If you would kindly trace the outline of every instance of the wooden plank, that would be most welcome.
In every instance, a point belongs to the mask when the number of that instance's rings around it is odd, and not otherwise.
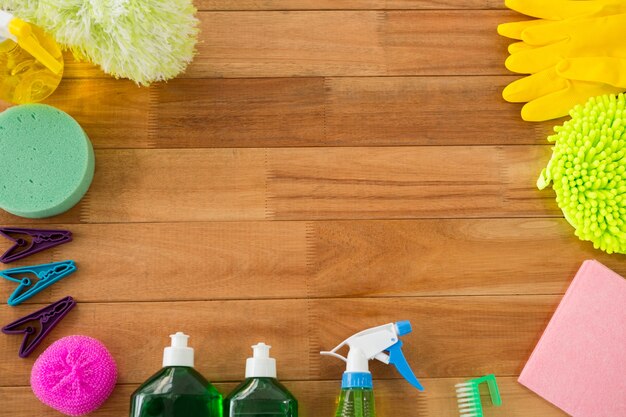
[[[81,219],[88,222],[169,221],[179,219],[195,221],[208,220],[248,220],[265,218],[265,154],[263,150],[252,150],[216,149],[209,152],[194,150],[175,151],[157,150],[100,151],[97,155],[97,171],[91,189],[81,204],[82,208]]]
[[[272,298],[306,298],[309,275],[307,264],[308,249],[307,224],[303,222],[226,222],[220,223],[109,224],[101,225],[67,225],[73,232],[75,242],[29,257],[23,264],[42,263],[75,258],[79,271],[59,285],[53,286],[36,298],[36,302],[53,301],[60,298],[69,290],[77,299],[85,301],[152,301]],[[8,281],[0,280],[0,294],[10,293],[14,285]],[[3,239],[0,250],[10,247]],[[23,265],[16,261],[15,266]]]
[[[372,9],[445,9],[500,9],[504,7],[503,2],[498,0],[259,0],[196,0],[194,3],[199,10],[320,10],[346,10],[353,9],[357,10]]]
[[[544,144],[555,123],[529,123],[521,121],[520,106],[505,102],[501,97],[501,90],[517,77],[474,76],[470,77],[432,77],[328,78],[325,85],[328,101],[325,110],[324,128],[325,136],[323,145],[356,146],[425,145]]]
[[[73,231],[74,242],[9,265],[13,267],[73,259],[78,263],[78,272],[57,285],[51,286],[28,303],[52,302],[69,293],[83,302],[205,300],[214,299],[374,297],[443,295],[562,294],[583,260],[596,258],[619,273],[626,275],[626,267],[621,259],[593,250],[592,245],[576,239],[570,226],[562,219],[453,219],[448,220],[291,222],[243,222],[63,225]],[[11,282],[0,279],[0,294],[9,294],[16,286]],[[11,243],[3,239],[0,243],[0,253],[9,248]],[[561,259],[569,259],[566,266]],[[384,285],[379,280],[386,277]]]
[[[107,78],[101,79],[64,79],[55,93],[44,102],[66,112],[78,121],[88,135],[95,148],[141,148],[152,147],[150,142],[151,116],[150,90],[145,88],[139,88],[127,80],[115,80]],[[8,103],[0,101],[0,112],[12,106]]]
[[[159,103],[154,110],[154,146],[161,148],[202,147],[283,147],[306,146],[351,146],[544,144],[555,122],[526,124],[519,116],[520,106],[507,103],[500,96],[502,90],[514,77],[416,77],[314,78],[177,80],[154,89],[154,101]]]
[[[324,118],[325,106],[324,78],[273,78],[269,79],[214,79],[178,80],[158,86],[154,91],[158,105],[155,110],[155,146],[162,148],[197,147],[234,147],[315,146],[325,142]]]
[[[503,62],[508,41],[494,33],[497,24],[507,20],[511,13],[500,11],[460,11],[338,12],[213,12],[203,14],[201,28],[207,41],[199,45],[199,53],[185,77],[247,77],[424,75],[483,75],[506,74]],[[246,28],[240,31],[232,31],[233,27]]]
[[[197,57],[181,78],[225,77],[230,78],[337,76],[492,75],[509,74],[504,66],[509,41],[496,33],[496,24],[520,19],[519,15],[507,10],[449,11],[408,11],[381,11],[205,12],[199,13],[201,34]],[[65,75],[70,78],[103,77],[103,73],[91,64],[78,63],[68,56]]]
[[[3,386],[27,385],[32,362],[52,340],[69,334],[83,334],[96,337],[107,345],[119,364],[121,383],[136,383],[144,380],[160,365],[162,350],[169,334],[180,329],[192,335],[197,357],[197,367],[210,378],[217,381],[232,381],[241,378],[243,359],[249,356],[249,346],[262,339],[272,345],[275,357],[280,359],[282,378],[288,380],[337,380],[342,371],[342,362],[319,356],[320,350],[330,349],[351,334],[368,327],[401,319],[411,320],[414,332],[405,338],[407,358],[418,376],[435,378],[493,373],[511,376],[519,374],[559,301],[562,295],[533,296],[438,297],[406,297],[390,299],[352,299],[270,300],[183,302],[81,303],[69,314],[30,358],[23,360],[16,358],[21,337],[0,337],[0,370]],[[8,323],[41,305],[23,305],[15,308],[0,310],[0,322]],[[382,365],[373,364],[372,369],[378,377],[384,379],[397,378],[398,374]],[[120,278],[132,284],[137,278],[130,273]],[[207,288],[212,285],[211,276],[207,274]],[[141,282],[150,286],[150,279]],[[180,285],[186,285],[182,276]]]
[[[538,191],[535,186],[536,177],[549,158],[550,148],[538,146],[486,147],[425,147],[371,148],[279,149],[269,150],[268,207],[274,219],[371,219],[451,217],[496,217],[560,215],[551,191]]]
[[[433,295],[473,295],[563,293],[584,260],[596,258],[619,273],[626,274],[626,267],[622,259],[594,250],[591,244],[579,241],[573,234],[571,227],[564,219],[479,219],[475,220],[372,221],[349,221],[315,222],[311,225],[310,264],[313,274],[311,286],[313,296],[330,297]]]
[[[406,417],[423,417],[436,415],[453,416],[458,413],[454,385],[464,379],[430,379],[422,380],[427,390],[423,392],[418,392],[403,381],[395,380],[375,380],[375,395],[377,414],[383,416]],[[516,377],[497,377],[503,401],[502,407],[488,407],[489,415],[495,417],[525,417],[529,415],[537,417],[565,417],[566,415],[516,382]],[[330,416],[334,415],[336,405],[335,400],[339,390],[338,381],[282,381],[299,401],[299,415],[303,417]],[[28,387],[0,387],[0,398],[4,399],[3,408],[8,415],[36,415],[40,417],[55,417],[59,414],[34,399],[32,393]],[[112,396],[101,409],[91,415],[95,417],[118,417],[128,415],[129,399],[136,386],[123,384],[117,387]],[[225,395],[235,387],[235,383],[216,383],[217,389]],[[485,405],[490,403],[486,395],[483,399]]]
[[[77,213],[80,221],[97,223],[283,219],[287,220],[500,217],[560,216],[552,191],[540,191],[535,188],[536,177],[549,158],[549,146],[465,147],[431,147],[247,149],[126,150],[102,150],[96,153],[97,165],[94,181],[86,197],[71,213],[48,222],[75,222]],[[0,222],[4,224],[29,222],[2,212]]]
[[[478,77],[407,77],[222,79],[177,80],[147,88],[138,88],[128,81],[108,79],[65,79],[56,93],[45,102],[69,113],[81,124],[97,149],[120,148],[289,147],[328,146],[477,145],[544,144],[555,122],[526,124],[519,116],[520,106],[507,103],[500,98],[500,92],[514,77],[493,76]],[[0,111],[9,106],[0,103]]]

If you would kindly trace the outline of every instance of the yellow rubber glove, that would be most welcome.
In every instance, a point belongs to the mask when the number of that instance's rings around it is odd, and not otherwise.
[[[504,99],[510,102],[528,102],[521,110],[522,119],[526,121],[542,121],[554,119],[568,115],[569,111],[577,105],[585,103],[590,97],[608,94],[615,94],[625,91],[626,88],[590,81],[584,81],[566,78],[566,74],[571,76],[578,75],[579,65],[584,65],[584,62],[577,62],[563,61],[556,66],[515,81],[507,86],[502,93]],[[565,72],[559,71],[560,66],[567,67]],[[626,60],[621,63],[626,68]]]
[[[612,15],[626,13],[626,1],[622,0],[506,0],[505,5],[509,8],[520,13],[539,19],[507,23],[498,26],[498,33],[503,36],[515,39],[521,40],[523,31],[530,27],[575,18],[587,18],[607,16]]]
[[[541,19],[554,21],[563,20],[574,18],[583,18],[603,16],[626,13],[626,2],[623,0],[505,0],[506,7],[525,15]]]
[[[557,73],[562,77],[574,80],[590,82],[602,83],[626,89],[626,59],[610,57],[592,58],[594,57],[584,57],[580,58],[571,58],[563,60],[557,65]]]
[[[533,74],[555,66],[563,59],[585,57],[601,57],[626,58],[626,14],[584,19],[572,19],[529,27],[522,32],[522,40],[531,47],[524,50],[519,50],[509,56],[505,63],[506,67],[513,72]]]

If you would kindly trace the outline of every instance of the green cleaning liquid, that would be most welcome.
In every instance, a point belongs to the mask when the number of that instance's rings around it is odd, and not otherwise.
[[[253,358],[248,359],[246,365],[246,379],[228,395],[224,401],[224,417],[298,417],[298,404],[295,398],[276,378],[276,364],[275,359],[269,357],[270,346],[260,343],[253,347],[254,353]]]
[[[221,395],[212,384],[193,368],[194,357],[193,350],[187,346],[187,336],[180,332],[172,336],[172,346],[165,349],[163,362],[164,367],[144,383],[132,394],[131,403],[130,417],[221,417],[223,407]]]
[[[375,417],[375,411],[374,394],[372,389],[364,388],[350,388],[348,389],[342,389],[340,396],[339,401],[335,415],[335,417]]]

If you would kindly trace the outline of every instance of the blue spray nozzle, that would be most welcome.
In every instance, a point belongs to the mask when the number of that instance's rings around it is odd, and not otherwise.
[[[410,323],[410,321],[400,321],[396,323],[396,329],[399,336],[403,336],[412,332],[412,327]]]
[[[397,343],[387,349],[389,356],[389,363],[394,365],[400,374],[413,386],[419,390],[423,392],[424,388],[416,377],[409,365],[401,349],[403,344],[402,340],[397,342]]]

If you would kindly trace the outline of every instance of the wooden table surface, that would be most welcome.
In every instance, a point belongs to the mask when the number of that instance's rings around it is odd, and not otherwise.
[[[119,363],[119,387],[95,417],[126,417],[130,392],[160,367],[162,351],[173,331],[186,331],[196,349],[197,368],[226,394],[241,379],[251,345],[262,340],[272,345],[282,381],[299,397],[302,417],[332,416],[344,364],[317,354],[362,329],[398,320],[411,320],[414,332],[405,338],[405,354],[427,389],[419,394],[388,367],[372,364],[379,417],[457,417],[454,384],[467,378],[496,373],[505,405],[487,410],[488,417],[556,417],[565,415],[515,381],[580,263],[594,257],[621,273],[626,273],[623,257],[610,257],[577,240],[555,204],[553,191],[536,191],[535,180],[551,154],[545,139],[554,123],[526,124],[519,117],[520,106],[504,103],[499,93],[514,78],[503,66],[508,42],[496,34],[497,23],[516,19],[498,0],[199,0],[202,40],[197,58],[182,78],[143,89],[128,81],[111,79],[92,66],[68,61],[65,81],[48,102],[68,112],[82,124],[96,148],[97,172],[89,193],[77,207],[58,217],[35,222],[0,213],[0,225],[68,227],[76,241],[34,256],[19,265],[74,259],[80,271],[18,307],[0,306],[0,323],[6,323],[68,294],[79,303],[29,359],[18,359],[19,336],[0,336],[0,406],[3,415],[18,417],[59,415],[35,400],[28,385],[32,362],[53,340],[69,334],[86,334],[104,341]],[[0,279],[0,293],[7,297],[14,287]]]

